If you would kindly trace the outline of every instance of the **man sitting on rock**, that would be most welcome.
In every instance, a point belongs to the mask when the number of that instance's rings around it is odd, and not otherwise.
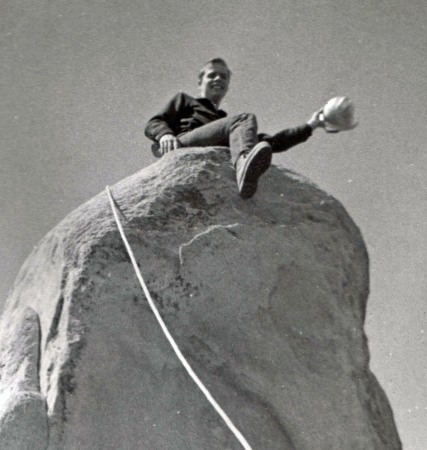
[[[199,74],[199,98],[194,98],[184,93],[179,93],[156,115],[150,119],[145,129],[146,136],[159,144],[153,146],[153,153],[159,157],[181,147],[190,147],[225,146],[230,148],[232,162],[235,168],[239,193],[242,198],[250,198],[255,194],[259,177],[271,166],[272,153],[285,151],[289,148],[305,141],[311,136],[314,129],[324,126],[321,115],[322,110],[315,112],[307,123],[301,126],[284,130],[272,136],[264,134],[258,134],[256,117],[249,113],[243,113],[230,117],[218,107],[228,90],[231,72],[223,59],[216,58],[207,62]]]

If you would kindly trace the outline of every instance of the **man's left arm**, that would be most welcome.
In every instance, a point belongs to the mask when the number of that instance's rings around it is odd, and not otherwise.
[[[260,139],[268,141],[272,147],[273,153],[283,152],[297,145],[306,141],[312,134],[315,129],[320,127],[324,127],[324,123],[321,119],[322,110],[318,110],[312,115],[306,124],[299,126],[283,130],[272,136],[264,135],[260,135]]]

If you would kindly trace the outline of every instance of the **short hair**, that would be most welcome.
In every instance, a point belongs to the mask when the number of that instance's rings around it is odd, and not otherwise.
[[[205,69],[209,66],[216,65],[221,65],[225,67],[227,70],[229,78],[230,77],[232,73],[228,66],[227,65],[224,59],[220,58],[213,58],[205,63],[205,64],[201,70],[198,75],[198,76],[199,85],[205,73]]]

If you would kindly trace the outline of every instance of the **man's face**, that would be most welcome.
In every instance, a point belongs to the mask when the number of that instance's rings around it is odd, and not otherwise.
[[[213,64],[215,65],[210,65],[205,68],[203,77],[199,82],[199,86],[200,96],[208,99],[217,105],[221,101],[227,92],[230,80],[228,69],[222,65],[218,64]]]

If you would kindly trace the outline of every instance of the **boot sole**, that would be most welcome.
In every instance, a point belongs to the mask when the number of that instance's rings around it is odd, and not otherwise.
[[[242,175],[239,185],[239,193],[241,197],[246,199],[251,197],[256,193],[259,177],[271,166],[272,154],[271,147],[267,144],[254,151],[251,152],[245,165],[245,169]]]

